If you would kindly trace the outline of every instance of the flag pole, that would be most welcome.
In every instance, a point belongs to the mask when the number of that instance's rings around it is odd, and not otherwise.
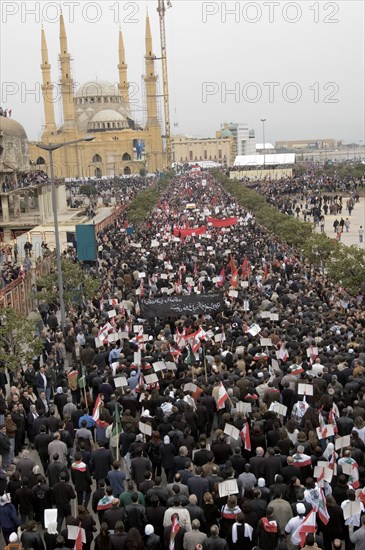
[[[115,418],[116,424],[116,438],[117,442],[116,451],[116,458],[119,463],[120,457],[119,440],[119,423]],[[116,408],[116,414],[119,414],[119,411],[117,405]]]
[[[88,407],[88,402],[86,388],[86,370],[83,364],[81,365],[82,371],[82,375],[84,378],[84,393],[85,407],[89,408]]]

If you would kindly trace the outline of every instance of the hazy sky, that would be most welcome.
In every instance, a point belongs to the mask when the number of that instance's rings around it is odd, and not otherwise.
[[[256,132],[257,141],[262,142],[262,118],[266,118],[266,141],[333,137],[348,142],[364,140],[364,1],[342,0],[334,2],[307,0],[295,2],[274,0],[246,2],[203,2],[199,0],[172,0],[173,6],[166,14],[167,29],[171,119],[173,132],[196,136],[212,136],[224,121],[247,122]],[[157,0],[112,2],[83,0],[63,2],[44,1],[28,2],[1,0],[1,105],[13,109],[13,117],[24,125],[30,139],[38,139],[44,118],[41,96],[40,43],[42,18],[47,37],[53,81],[58,81],[59,23],[59,5],[63,6],[69,49],[74,60],[73,77],[77,83],[95,79],[118,82],[118,30],[120,22],[123,31],[130,80],[134,94],[133,108],[137,119],[143,120],[142,79],[144,72],[144,34],[146,9],[148,5],[153,35],[155,55],[160,56],[160,48]],[[56,101],[56,118],[60,116],[60,101]]]

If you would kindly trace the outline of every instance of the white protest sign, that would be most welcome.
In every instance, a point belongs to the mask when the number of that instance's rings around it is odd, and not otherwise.
[[[298,384],[298,394],[303,395],[313,396],[313,386],[309,384]]]
[[[226,422],[224,429],[224,433],[229,436],[236,440],[240,438],[240,433],[238,429],[232,425],[227,423]]]

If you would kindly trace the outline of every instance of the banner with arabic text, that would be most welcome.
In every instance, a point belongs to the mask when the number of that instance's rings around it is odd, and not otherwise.
[[[224,310],[224,305],[223,294],[219,292],[205,295],[174,296],[150,298],[141,301],[141,318],[154,318],[152,317],[162,318],[170,316],[174,316],[198,314],[208,314],[212,315]]]

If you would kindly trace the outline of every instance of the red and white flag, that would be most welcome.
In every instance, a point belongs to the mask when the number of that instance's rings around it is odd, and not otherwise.
[[[225,407],[225,402],[229,397],[227,392],[222,382],[221,381],[218,387],[219,388],[215,388],[215,397],[217,410],[219,410]]]
[[[311,458],[310,456],[303,453],[297,453],[293,456],[294,462],[293,460],[293,465],[299,467],[303,467],[311,465]]]
[[[180,529],[180,524],[176,514],[174,514],[172,521],[170,535],[169,546],[169,550],[175,550],[175,542],[176,536],[178,533]]]
[[[96,423],[100,416],[100,414],[101,396],[98,394],[94,407],[92,417]]]
[[[327,508],[326,503],[325,497],[322,488],[319,488],[319,497],[318,508],[317,512],[319,517],[323,524],[327,525],[328,522],[330,518]]]
[[[82,550],[83,546],[82,539],[82,532],[81,525],[80,523],[78,533],[76,538],[74,546],[74,550]]]
[[[223,267],[219,276],[220,281],[216,283],[218,287],[224,286],[223,285],[225,281],[225,271],[224,267]]]
[[[316,529],[316,510],[312,509],[293,533],[291,537],[291,542],[295,545],[299,545],[301,548],[305,546],[306,536],[310,533],[315,533]]]
[[[243,442],[243,444],[246,450],[251,451],[251,444],[249,427],[247,422],[246,422],[243,427],[241,431],[240,430],[240,435]]]

